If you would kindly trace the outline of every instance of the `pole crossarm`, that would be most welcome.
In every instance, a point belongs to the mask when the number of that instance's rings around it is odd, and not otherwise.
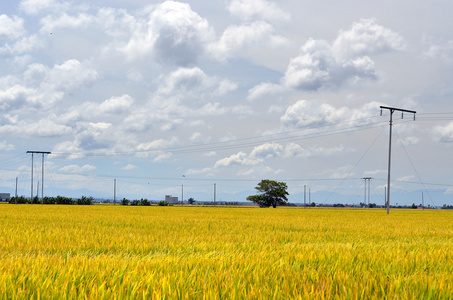
[[[51,152],[43,151],[28,151],[26,152],[27,154],[31,153],[46,154],[51,154]]]
[[[380,106],[381,109],[387,109],[391,111],[391,112],[398,111],[411,113],[415,114],[416,112],[416,111],[404,109],[397,108],[385,106]]]

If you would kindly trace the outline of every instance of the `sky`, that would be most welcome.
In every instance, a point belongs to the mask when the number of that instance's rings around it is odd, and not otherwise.
[[[416,115],[394,111],[393,118],[391,173],[391,203],[432,205],[453,204],[452,152],[453,134],[453,18],[453,2],[446,0],[420,1],[339,1],[271,0],[113,1],[3,0],[0,7],[0,191],[25,195],[114,198],[161,200],[170,195],[204,201],[244,201],[261,179],[287,182],[291,203],[310,201],[321,204],[343,203],[356,204],[366,199],[364,177],[370,177],[370,203],[383,204],[388,172],[390,111],[379,107],[384,106],[416,111]],[[32,155],[26,151],[52,152],[44,157],[44,180],[41,154],[33,154],[33,191],[31,187]]]

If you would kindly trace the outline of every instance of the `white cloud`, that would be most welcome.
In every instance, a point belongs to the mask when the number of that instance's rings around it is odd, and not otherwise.
[[[347,84],[354,84],[361,80],[373,80],[377,78],[374,61],[370,57],[370,55],[376,55],[391,51],[396,51],[404,49],[403,39],[396,33],[380,25],[373,19],[364,19],[359,22],[354,23],[351,29],[347,31],[341,31],[339,35],[332,45],[326,41],[310,39],[302,48],[299,56],[292,58],[286,71],[285,75],[282,79],[282,84],[290,88],[306,90],[317,90],[322,88],[335,89]]]
[[[351,29],[346,31],[342,30],[333,44],[332,49],[335,56],[345,59],[352,57],[358,57],[383,53],[396,50],[404,50],[405,47],[403,38],[398,34],[389,29],[379,25],[375,19],[361,19],[360,21],[353,24]]]
[[[161,4],[156,6],[150,15],[147,24],[142,23],[137,25],[133,36],[122,50],[126,54],[128,58],[133,60],[139,58],[152,54],[160,61],[169,62],[184,65],[196,61],[197,57],[204,53],[204,47],[212,40],[213,33],[206,19],[202,18],[192,10],[190,4],[172,1],[166,1]]]
[[[17,40],[15,40],[13,44],[6,44],[2,47],[0,47],[0,54],[5,56],[9,56],[18,55],[30,52],[34,50],[42,48],[44,44],[42,38],[37,35],[32,35],[28,36],[25,36]]]
[[[300,100],[289,107],[281,118],[283,128],[298,128],[322,126],[336,123],[344,120],[345,113],[349,110],[345,108],[338,109],[329,104],[325,103],[317,104],[319,103],[304,100]]]
[[[125,166],[121,169],[126,170],[132,170],[137,169],[137,166],[130,164],[129,164]]]
[[[27,99],[31,104],[47,106],[51,105],[56,101],[62,99],[65,94],[77,88],[88,86],[98,78],[98,72],[87,64],[79,62],[78,60],[72,59],[66,61],[60,65],[56,65],[50,69],[44,66],[34,65],[30,66],[29,73],[25,73],[28,79],[35,75],[37,84],[39,81],[39,87],[36,87],[36,92],[29,96]]]
[[[396,179],[396,181],[403,182],[407,182],[414,179],[416,177],[413,175],[406,175],[408,176],[404,176]]]
[[[257,21],[250,24],[237,26],[235,25],[230,26],[226,29],[218,42],[210,45],[209,49],[212,55],[218,59],[223,60],[236,55],[243,56],[247,54],[247,50],[252,48],[259,49],[265,45],[268,47],[278,47],[287,45],[288,41],[282,37],[274,34],[275,30],[273,26],[263,21]]]
[[[259,83],[261,84],[255,86],[249,90],[247,98],[249,100],[255,100],[255,99],[270,95],[271,96],[282,93],[288,89],[283,86],[278,84],[268,83]]]
[[[86,164],[82,166],[77,165],[73,164],[75,165],[71,165],[65,166],[59,169],[59,171],[69,173],[82,173],[95,170],[97,169],[96,167],[88,164]]]
[[[314,101],[300,100],[288,107],[285,113],[281,118],[282,129],[309,128],[318,127],[348,122],[347,125],[352,126],[360,124],[365,124],[371,120],[366,118],[372,116],[374,111],[378,110],[379,104],[376,102],[371,102],[355,109],[351,109],[347,107],[335,107],[331,104]]]
[[[277,22],[290,20],[290,15],[284,11],[275,3],[264,0],[233,0],[228,7],[229,12],[233,15],[237,16],[245,20],[256,19],[262,19],[270,21],[277,21]]]
[[[109,99],[108,99],[101,103],[99,109],[100,107],[101,112],[106,113],[111,113],[118,114],[127,112],[130,109],[134,102],[134,100],[131,96],[127,95],[123,95],[119,97],[113,97]]]
[[[41,20],[42,26],[41,33],[46,34],[53,33],[56,29],[65,28],[86,28],[94,21],[93,16],[83,13],[81,13],[76,16],[68,15],[66,12],[56,17],[52,15],[47,16]]]
[[[198,67],[192,68],[179,68],[168,75],[161,80],[162,83],[159,88],[159,92],[166,95],[177,93],[191,93],[195,90],[199,91],[204,89],[210,84],[208,76]]]
[[[434,127],[433,130],[434,136],[436,140],[446,143],[453,143],[453,122],[451,122],[445,125],[439,125]]]
[[[5,141],[0,141],[0,150],[3,151],[11,151],[15,149],[15,146],[11,144],[9,144]]]
[[[424,37],[424,43],[428,45],[428,49],[424,53],[424,57],[432,60],[436,60],[439,59],[439,58],[448,63],[452,63],[453,61],[453,40],[445,41],[439,41],[434,39],[430,37]]]
[[[207,75],[198,67],[188,68],[181,67],[165,76],[161,76],[159,80],[160,83],[158,93],[168,97],[169,96],[181,95],[183,97],[177,97],[187,99],[191,97],[202,98],[208,95],[222,96],[236,89],[237,88],[237,84],[229,80],[222,80],[215,77],[211,77]]]
[[[232,166],[233,165],[255,165],[259,163],[260,162],[259,160],[248,157],[246,153],[245,153],[241,151],[239,153],[231,155],[231,156],[218,160],[215,164],[215,168]]]
[[[24,11],[26,13],[31,15],[35,15],[40,13],[40,12],[48,10],[49,11],[55,11],[68,6],[68,4],[64,2],[60,1],[52,0],[23,0],[20,4],[20,9]]]
[[[267,143],[254,147],[250,154],[250,157],[260,159],[266,159],[280,156],[283,150],[283,146],[274,142],[272,143]]]
[[[30,123],[24,121],[20,121],[14,124],[9,124],[0,126],[0,133],[9,134],[14,134],[18,136],[23,136],[32,137],[36,136],[43,137],[54,137],[63,136],[69,134],[73,132],[72,128],[65,125],[57,124],[51,120],[42,119],[36,122]]]
[[[5,39],[14,40],[19,38],[23,36],[26,32],[24,26],[24,21],[23,19],[16,16],[10,17],[4,14],[0,15],[0,40]]]
[[[180,141],[175,137],[170,138],[172,139],[161,139],[155,140],[151,142],[145,143],[141,143],[136,147],[137,151],[144,151],[142,152],[157,150],[163,150],[163,149],[177,145]]]

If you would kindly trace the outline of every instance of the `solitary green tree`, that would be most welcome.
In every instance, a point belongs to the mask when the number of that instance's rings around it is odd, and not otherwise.
[[[272,206],[274,209],[278,205],[286,205],[288,202],[287,195],[289,195],[287,191],[287,187],[286,183],[266,179],[261,181],[255,188],[260,194],[248,196],[247,200],[251,201],[263,207],[268,207]]]

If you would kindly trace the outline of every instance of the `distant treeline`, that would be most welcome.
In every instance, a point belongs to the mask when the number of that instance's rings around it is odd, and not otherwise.
[[[92,205],[93,203],[93,197],[88,197],[82,196],[82,197],[78,199],[74,199],[62,196],[57,196],[55,197],[45,197],[43,198],[44,204],[51,204],[74,205]],[[38,197],[34,197],[32,200],[23,196],[19,196],[21,197],[12,197],[9,199],[9,203],[12,204],[43,204],[40,198],[39,200]]]

